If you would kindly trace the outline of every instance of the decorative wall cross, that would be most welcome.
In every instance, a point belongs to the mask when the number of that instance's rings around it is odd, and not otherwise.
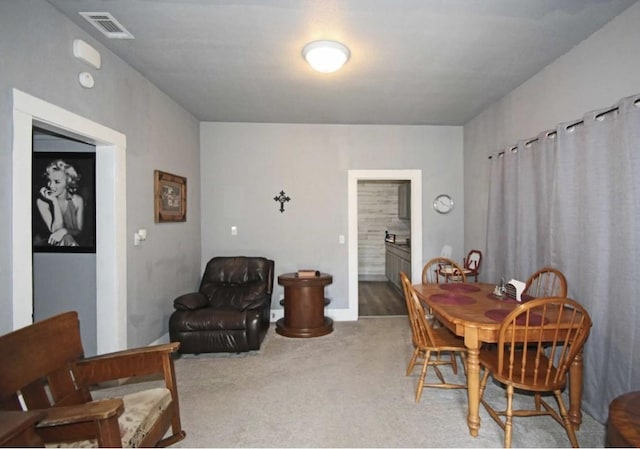
[[[278,196],[273,197],[276,202],[280,202],[280,212],[283,213],[284,211],[284,204],[285,202],[289,202],[291,198],[288,195],[287,197],[285,193],[282,189]]]

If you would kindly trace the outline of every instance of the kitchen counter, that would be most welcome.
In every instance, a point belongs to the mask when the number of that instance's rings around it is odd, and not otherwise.
[[[402,251],[408,251],[410,254],[411,250],[410,245],[409,245],[405,243],[395,243],[385,242],[387,249],[392,248],[398,249]]]
[[[411,279],[411,250],[410,246],[404,243],[392,243],[386,242],[385,267],[385,274],[388,280],[402,293],[402,286],[399,274],[402,271]]]

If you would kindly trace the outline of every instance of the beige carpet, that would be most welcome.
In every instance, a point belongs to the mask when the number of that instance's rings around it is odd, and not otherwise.
[[[405,370],[412,350],[407,317],[362,318],[356,322],[336,322],[333,334],[311,339],[297,339],[282,337],[271,328],[260,351],[245,354],[185,355],[176,360],[182,421],[187,437],[175,447],[502,447],[503,433],[481,406],[481,434],[475,438],[469,435],[466,420],[466,390],[444,390],[426,389],[420,403],[413,402],[417,375],[406,377]],[[514,424],[513,447],[570,447],[565,431],[550,417],[515,419]],[[581,447],[604,447],[605,428],[585,413],[582,426],[577,435]],[[504,389],[490,384],[486,395],[493,403],[504,404]],[[449,378],[454,376],[445,368]],[[139,388],[134,385],[120,388]]]

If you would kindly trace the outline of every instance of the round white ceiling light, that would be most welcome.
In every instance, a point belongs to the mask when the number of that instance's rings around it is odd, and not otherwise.
[[[324,73],[331,73],[337,71],[346,63],[350,56],[350,52],[348,48],[341,43],[335,41],[319,40],[306,44],[302,51],[302,56],[314,70]]]

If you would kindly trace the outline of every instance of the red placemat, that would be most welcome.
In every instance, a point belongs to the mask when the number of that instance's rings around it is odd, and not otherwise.
[[[477,301],[473,298],[468,296],[452,294],[434,294],[429,297],[430,301],[431,300],[438,303],[445,304],[454,304],[459,305],[472,304]]]
[[[461,293],[468,292],[475,292],[480,291],[479,287],[471,284],[461,283],[447,283],[445,284],[439,284],[439,287],[444,290]]]
[[[499,309],[492,309],[485,312],[485,316],[497,322],[502,322],[507,315],[511,312],[511,310]],[[529,319],[529,324],[532,326],[537,326],[542,324],[542,318],[539,314],[531,313]],[[526,315],[522,314],[516,320],[517,325],[526,325]],[[545,318],[545,324],[548,322]]]

